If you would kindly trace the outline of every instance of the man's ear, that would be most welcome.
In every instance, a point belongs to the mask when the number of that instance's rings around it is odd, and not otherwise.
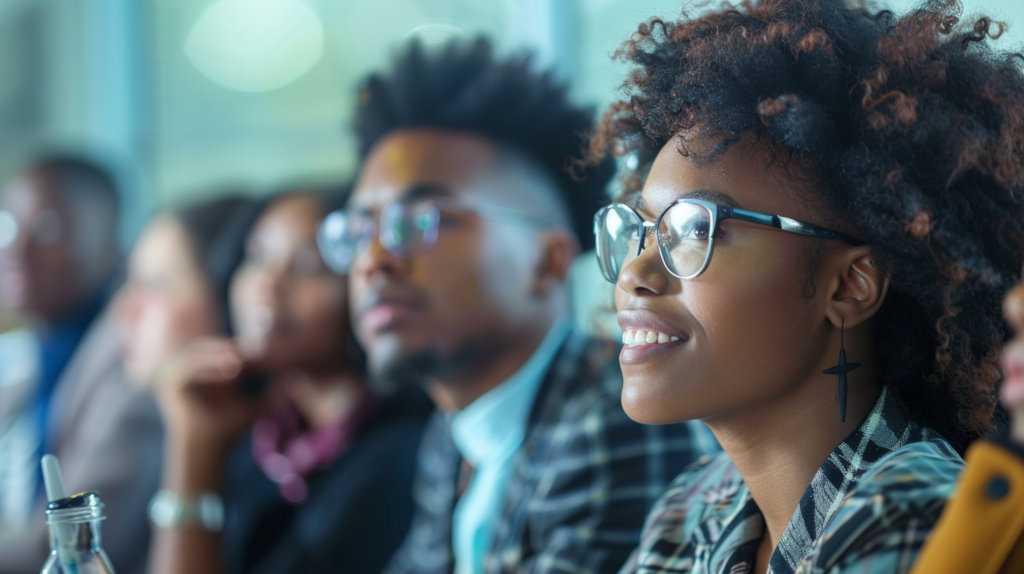
[[[869,246],[845,248],[834,260],[833,270],[827,284],[830,296],[827,301],[826,314],[835,327],[840,328],[844,322],[847,328],[855,326],[873,316],[884,302],[890,283],[890,278],[876,266],[871,256]]]
[[[535,281],[533,294],[537,296],[545,295],[554,289],[562,287],[567,284],[573,262],[580,253],[579,243],[573,234],[564,230],[553,229],[542,232],[539,238],[540,255],[535,270]]]

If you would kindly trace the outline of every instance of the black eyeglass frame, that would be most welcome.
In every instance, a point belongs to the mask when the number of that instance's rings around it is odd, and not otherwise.
[[[636,254],[637,258],[643,252],[649,235],[653,234],[664,266],[675,277],[685,280],[693,279],[702,274],[708,267],[712,258],[714,249],[714,238],[717,233],[720,222],[726,219],[735,219],[815,238],[840,241],[855,247],[864,246],[866,242],[844,233],[810,223],[779,215],[762,213],[693,198],[681,198],[668,205],[653,222],[645,220],[636,210],[626,204],[616,203],[605,206],[598,211],[594,219],[596,243],[599,262],[605,259],[600,242],[600,227],[604,214],[614,207],[623,207],[633,214],[641,223],[641,233]],[[662,220],[667,212],[680,203],[696,204],[706,208],[711,215],[711,221],[706,254],[703,263],[696,272],[688,276],[681,276],[674,272],[669,264],[671,257],[661,239],[659,230]],[[616,283],[619,277],[611,278],[602,264],[602,273],[609,282]]]

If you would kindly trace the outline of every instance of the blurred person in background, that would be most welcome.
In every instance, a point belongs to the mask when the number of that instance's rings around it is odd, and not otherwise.
[[[1003,307],[1004,315],[1017,334],[1002,351],[1003,380],[1000,389],[1001,402],[1010,414],[1010,425],[1001,428],[994,436],[973,443],[965,455],[965,469],[961,474],[956,491],[914,565],[914,574],[1008,574],[1024,572],[1024,283],[1020,283],[1005,296]]]
[[[411,486],[415,450],[430,403],[421,393],[379,398],[363,384],[363,356],[348,331],[346,280],[327,269],[316,248],[315,234],[332,198],[316,192],[296,192],[275,199],[262,212],[246,239],[233,224],[207,226],[231,236],[205,242],[186,216],[157,218],[143,237],[132,257],[129,284],[140,286],[125,295],[122,309],[129,341],[154,324],[168,325],[165,341],[132,371],[156,391],[168,430],[162,491],[153,499],[150,515],[157,527],[150,560],[151,574],[375,572],[400,543],[412,517]],[[143,290],[147,284],[180,286],[173,293]],[[222,242],[245,246],[238,257],[213,256],[231,251]]]
[[[701,423],[646,428],[630,420],[622,410],[616,342],[591,340],[571,328],[568,282],[571,263],[592,241],[592,214],[604,200],[610,167],[573,175],[564,169],[592,126],[592,112],[569,103],[565,88],[548,75],[533,71],[528,57],[497,61],[488,42],[482,39],[471,43],[451,43],[432,54],[415,42],[398,57],[391,73],[371,75],[360,92],[356,123],[364,163],[349,205],[324,221],[321,245],[325,257],[339,272],[350,273],[353,325],[368,355],[371,372],[380,384],[425,386],[438,408],[420,445],[414,526],[386,571],[392,573],[617,571],[638,541],[644,514],[673,475],[717,446]]]
[[[68,493],[98,489],[106,506],[105,547],[119,573],[125,574],[142,572],[149,538],[144,508],[158,485],[161,433],[158,413],[149,394],[130,388],[123,377],[111,315],[104,310],[115,286],[119,202],[114,180],[105,170],[89,162],[64,156],[37,160],[8,187],[0,215],[11,239],[0,250],[0,279],[4,305],[29,319],[30,330],[0,336],[0,463],[0,574],[38,572],[49,551],[48,531],[44,519],[44,494],[39,463],[42,453],[58,455]]]

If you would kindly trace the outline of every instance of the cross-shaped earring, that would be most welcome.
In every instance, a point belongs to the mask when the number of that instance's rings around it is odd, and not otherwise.
[[[845,317],[842,322],[841,331],[841,344],[839,358],[839,364],[824,371],[823,374],[833,374],[838,375],[838,387],[841,422],[845,422],[847,398],[847,373],[854,370],[860,366],[860,363],[848,363],[846,356],[844,345]]]

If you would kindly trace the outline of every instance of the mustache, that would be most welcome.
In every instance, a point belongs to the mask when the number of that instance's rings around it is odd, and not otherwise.
[[[389,281],[367,291],[357,305],[357,312],[361,314],[370,308],[384,303],[395,303],[414,306],[419,306],[425,304],[428,298],[424,291],[409,284]]]

